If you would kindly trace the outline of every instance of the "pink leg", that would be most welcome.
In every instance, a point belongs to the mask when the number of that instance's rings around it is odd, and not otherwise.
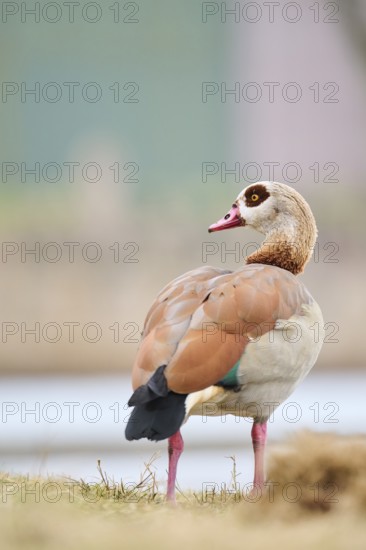
[[[264,475],[264,460],[265,448],[267,432],[267,422],[261,423],[254,422],[251,433],[252,440],[254,452],[255,465],[253,486],[258,488],[263,489],[264,485],[265,476]]]
[[[167,500],[174,504],[175,502],[175,487],[177,468],[178,461],[182,453],[184,448],[184,444],[183,439],[179,430],[175,434],[168,439],[168,444],[169,464],[168,473],[167,496]]]

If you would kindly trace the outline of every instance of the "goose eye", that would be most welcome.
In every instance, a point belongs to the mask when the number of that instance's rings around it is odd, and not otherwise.
[[[255,202],[259,199],[259,195],[254,193],[254,194],[251,195],[251,201]]]

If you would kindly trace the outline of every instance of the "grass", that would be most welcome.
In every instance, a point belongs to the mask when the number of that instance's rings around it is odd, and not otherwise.
[[[192,547],[203,550],[215,548],[236,549],[242,546],[256,548],[279,547],[284,550],[295,548],[335,549],[342,548],[362,549],[366,547],[366,530],[364,518],[366,513],[366,439],[303,433],[272,452],[268,467],[268,487],[262,495],[252,495],[239,484],[234,457],[231,488],[218,491],[178,493],[178,507],[174,509],[166,504],[164,495],[158,492],[152,461],[146,464],[139,480],[134,484],[111,480],[98,463],[100,481],[92,484],[81,480],[41,478],[1,475],[1,511],[0,518],[1,548],[21,549],[115,549],[119,548],[178,549]]]

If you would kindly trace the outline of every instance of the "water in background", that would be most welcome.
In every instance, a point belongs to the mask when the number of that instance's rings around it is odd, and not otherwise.
[[[120,376],[106,377],[53,377],[1,378],[0,469],[11,473],[48,474],[62,475],[93,481],[98,479],[97,460],[101,460],[103,470],[116,480],[137,481],[146,462],[157,453],[153,466],[160,481],[165,481],[167,464],[166,442],[152,443],[147,441],[127,442],[124,438],[124,430],[129,412],[126,404],[131,392],[129,378]],[[353,373],[311,374],[288,400],[275,411],[268,426],[269,450],[289,435],[301,429],[347,434],[365,432],[365,412],[359,409],[363,402],[366,373]],[[227,416],[211,418],[192,417],[182,429],[186,447],[179,466],[178,481],[182,489],[199,489],[203,483],[229,483],[232,464],[231,456],[235,455],[241,483],[251,482],[253,465],[250,436],[251,420]]]

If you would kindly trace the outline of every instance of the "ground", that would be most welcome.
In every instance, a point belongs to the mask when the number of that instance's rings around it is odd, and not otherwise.
[[[2,549],[82,549],[118,548],[159,550],[195,547],[202,549],[222,548],[226,550],[242,548],[321,549],[366,549],[366,528],[364,519],[366,511],[366,438],[313,434],[305,431],[277,449],[269,458],[267,487],[263,494],[249,494],[236,484],[236,470],[233,464],[233,483],[231,492],[198,494],[193,492],[178,495],[178,505],[174,509],[166,503],[163,495],[157,491],[153,470],[148,466],[135,484],[112,481],[100,468],[100,483],[90,485],[81,480],[32,478],[1,474],[0,528]]]

